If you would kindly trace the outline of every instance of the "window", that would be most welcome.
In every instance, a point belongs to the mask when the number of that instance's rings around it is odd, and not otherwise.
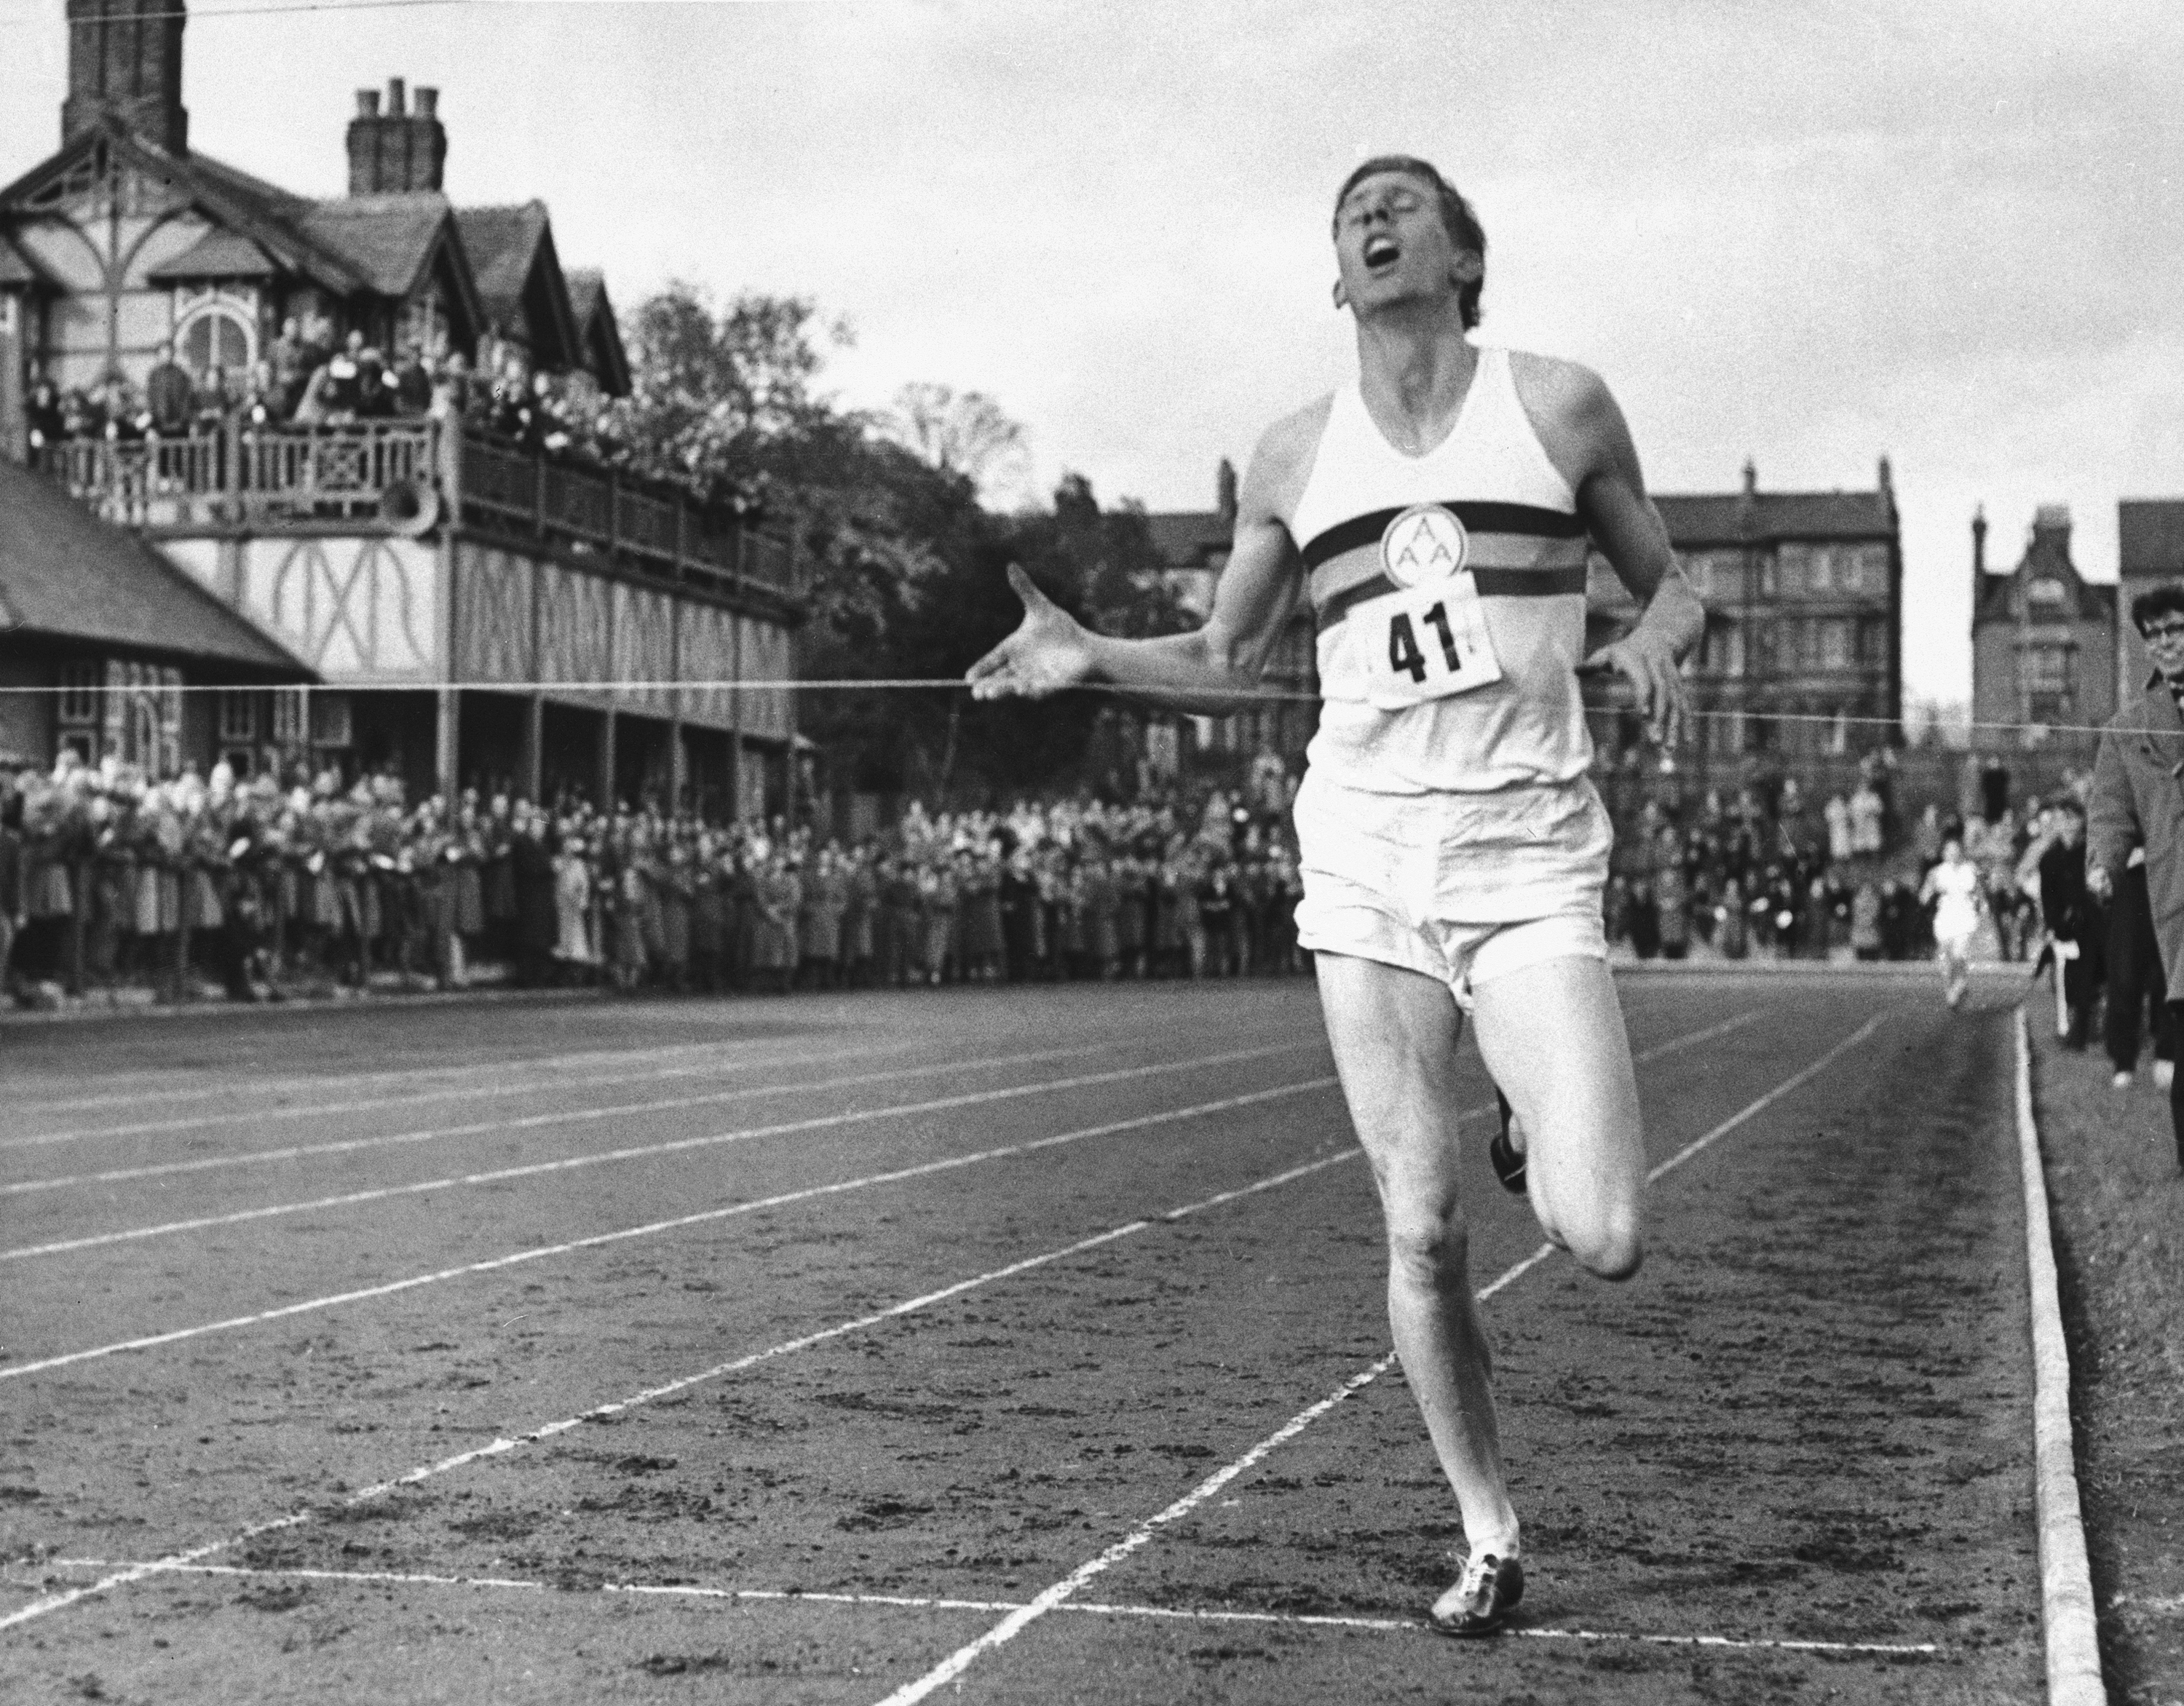
[[[219,739],[224,745],[252,743],[257,740],[257,694],[250,689],[223,689],[219,697]]]
[[[2022,659],[2022,684],[2027,692],[2036,695],[2067,693],[2071,685],[2068,647],[2058,645],[2033,645],[2025,648]]]
[[[179,774],[181,760],[181,676],[179,669],[109,659],[105,670],[103,751],[159,780]]]
[[[1816,592],[1832,592],[1835,585],[1835,554],[1827,547],[1819,547],[1812,552],[1809,560],[1808,590]]]
[[[299,747],[305,743],[305,694],[303,689],[275,689],[271,696],[272,723],[271,740],[282,747]]]
[[[2032,607],[2050,608],[2064,604],[2067,597],[2066,588],[2058,581],[2042,578],[2031,581],[2026,590],[2026,595]]]
[[[1685,555],[1679,558],[1679,563],[1695,592],[1702,598],[1710,596],[1712,578],[1710,559],[1702,555]]]
[[[1780,596],[1780,581],[1776,557],[1770,553],[1761,557],[1759,564],[1759,597],[1763,600],[1773,599]]]
[[[346,693],[323,693],[315,696],[311,702],[312,744],[319,747],[344,748],[354,743],[351,699]]]
[[[64,729],[95,727],[100,720],[98,693],[101,674],[98,665],[89,663],[74,663],[63,665],[58,673],[57,721]]]
[[[1819,666],[1831,670],[1841,670],[1851,667],[1851,624],[1844,619],[1832,619],[1819,624],[1820,644]]]
[[[177,342],[181,363],[193,374],[217,367],[232,374],[248,368],[253,358],[253,340],[248,325],[238,314],[226,309],[207,310],[187,323]]]
[[[1864,590],[1863,570],[1863,552],[1847,548],[1839,553],[1836,563],[1836,579],[1839,590],[1847,593],[1857,593]]]

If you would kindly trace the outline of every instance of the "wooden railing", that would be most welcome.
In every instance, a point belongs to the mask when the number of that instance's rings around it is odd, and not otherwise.
[[[749,582],[788,593],[798,589],[790,542],[760,531],[723,508],[705,506],[674,488],[604,470],[538,457],[508,442],[465,431],[460,444],[461,506],[465,522],[583,553],[599,553],[644,571],[694,584]]]
[[[403,421],[326,426],[225,430],[171,438],[65,441],[40,452],[41,468],[105,519],[131,526],[280,525],[313,521],[348,523],[376,520],[388,487],[401,481],[424,488],[436,486],[435,429],[430,422]]]
[[[549,457],[466,430],[454,446],[460,466],[444,469],[445,442],[437,422],[410,420],[220,431],[171,438],[67,441],[42,449],[38,464],[75,497],[109,520],[125,525],[181,529],[203,527],[392,529],[416,507],[387,495],[399,481],[447,501],[452,484],[464,525],[584,555],[597,554],[640,572],[725,592],[745,582],[788,594],[797,591],[796,566],[789,542],[761,532],[725,508],[705,506],[673,487]]]

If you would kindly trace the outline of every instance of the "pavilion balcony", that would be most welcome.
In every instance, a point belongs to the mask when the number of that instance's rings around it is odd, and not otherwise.
[[[750,592],[794,597],[800,577],[792,542],[759,530],[727,507],[705,505],[673,486],[548,456],[469,428],[452,436],[438,421],[403,420],[220,431],[134,441],[75,440],[45,447],[36,465],[103,518],[160,537],[244,533],[414,534],[451,523],[468,533],[726,595]]]

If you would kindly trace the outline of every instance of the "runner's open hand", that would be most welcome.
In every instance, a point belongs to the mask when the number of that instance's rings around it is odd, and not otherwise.
[[[1628,635],[1594,653],[1580,667],[1588,672],[1613,668],[1631,683],[1639,709],[1646,717],[1650,735],[1657,743],[1671,747],[1682,742],[1686,720],[1686,692],[1673,649],[1641,623]]]
[[[1091,680],[1095,670],[1088,636],[1083,626],[1043,593],[1018,564],[1008,565],[1009,583],[1024,603],[1025,615],[1017,631],[972,666],[967,675],[975,698],[987,699],[1013,696],[1041,698]]]

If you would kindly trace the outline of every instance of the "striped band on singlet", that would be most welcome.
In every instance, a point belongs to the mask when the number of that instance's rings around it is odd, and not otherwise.
[[[1529,505],[1500,502],[1446,500],[1440,504],[1462,522],[1468,540],[1464,561],[1482,597],[1582,596],[1586,591],[1588,543],[1585,523],[1575,514]],[[1358,603],[1398,590],[1379,566],[1379,544],[1388,525],[1405,511],[1391,508],[1363,514],[1323,530],[1304,546],[1302,554],[1318,631],[1325,631]]]

